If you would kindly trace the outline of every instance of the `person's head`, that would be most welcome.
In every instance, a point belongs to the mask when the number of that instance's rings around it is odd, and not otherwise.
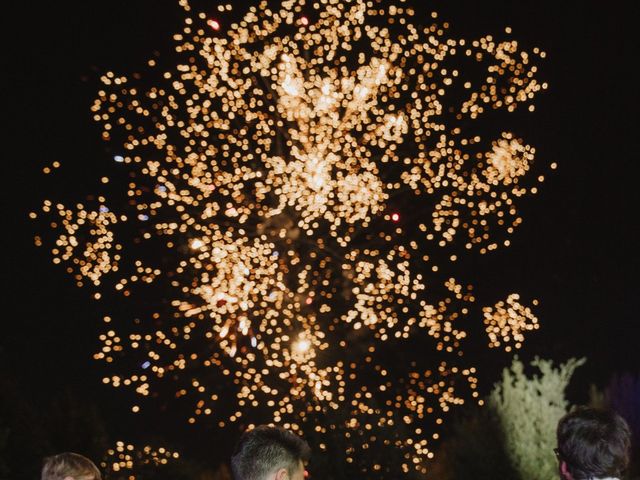
[[[310,452],[308,444],[301,438],[293,433],[282,428],[263,425],[246,432],[241,436],[231,460],[232,471],[235,480],[304,480],[304,463],[309,460]]]
[[[41,475],[41,480],[101,480],[101,475],[95,464],[87,458],[79,454],[68,452],[59,454],[45,458]]]
[[[630,429],[624,419],[614,412],[606,410],[581,407],[567,414],[559,421],[557,429],[557,452],[561,477],[567,480],[576,480],[612,477],[620,477],[629,464],[631,441]]]

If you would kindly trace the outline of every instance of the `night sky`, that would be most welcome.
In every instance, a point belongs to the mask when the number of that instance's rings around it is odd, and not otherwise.
[[[525,48],[539,46],[548,53],[539,77],[549,83],[549,89],[538,97],[536,111],[518,133],[536,148],[538,162],[558,162],[558,169],[547,175],[538,195],[525,199],[520,210],[525,222],[511,239],[511,247],[468,261],[460,275],[475,285],[479,295],[496,302],[512,291],[541,300],[537,312],[542,328],[527,337],[520,355],[529,360],[535,355],[562,361],[572,356],[587,356],[587,364],[578,371],[570,393],[574,401],[584,401],[589,383],[604,385],[614,372],[640,372],[639,319],[638,311],[640,259],[636,232],[639,215],[638,78],[634,72],[638,57],[636,14],[621,0],[605,2],[549,1],[447,1],[422,2],[452,24],[451,31],[466,38],[502,31],[508,25]],[[45,248],[35,248],[32,236],[42,229],[28,218],[28,212],[39,208],[44,198],[79,199],[93,190],[100,176],[109,173],[113,161],[88,111],[104,71],[131,73],[157,50],[169,55],[172,35],[180,27],[181,13],[176,1],[114,0],[107,2],[20,2],[19,10],[5,16],[12,24],[4,43],[3,94],[4,127],[3,156],[3,256],[4,311],[0,347],[1,370],[27,395],[37,397],[67,389],[99,405],[111,422],[127,424],[124,399],[100,382],[102,371],[90,358],[96,347],[100,318],[87,291],[77,289],[61,267],[54,266]],[[480,387],[486,392],[511,357],[488,349],[482,337],[482,343],[465,348],[481,353]],[[42,176],[42,167],[61,161],[60,175]],[[158,433],[170,438],[172,428]]]

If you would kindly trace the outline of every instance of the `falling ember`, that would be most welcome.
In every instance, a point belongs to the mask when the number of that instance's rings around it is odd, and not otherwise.
[[[203,241],[199,239],[196,239],[191,242],[191,248],[195,250],[202,248],[204,246],[204,242]]]
[[[294,351],[298,352],[299,353],[306,353],[309,349],[311,346],[311,342],[305,339],[301,339],[294,344]]]
[[[375,464],[371,452],[398,456],[403,472],[426,473],[437,433],[451,408],[477,399],[478,373],[462,347],[468,336],[462,321],[475,300],[472,287],[447,274],[447,267],[474,251],[485,254],[509,243],[508,237],[522,222],[517,209],[524,196],[535,192],[541,177],[534,175],[535,149],[506,126],[509,114],[522,106],[526,111],[546,85],[538,80],[537,60],[545,56],[541,50],[523,51],[515,39],[489,36],[468,40],[448,36],[448,24],[418,15],[404,1],[396,5],[380,1],[286,0],[274,11],[263,1],[218,35],[205,34],[221,25],[203,13],[192,16],[187,0],[179,0],[187,15],[183,31],[175,35],[175,64],[162,72],[153,60],[147,78],[106,73],[91,111],[116,153],[117,171],[126,170],[126,195],[93,196],[72,207],[46,200],[41,210],[53,217],[51,251],[54,263],[63,263],[79,286],[91,285],[96,299],[119,299],[133,317],[110,314],[95,357],[120,373],[104,377],[104,384],[127,387],[147,401],[165,396],[188,408],[188,423],[209,422],[221,428],[234,423],[279,423],[301,432],[340,437],[343,451],[328,441],[321,450],[370,478],[389,478],[389,468]],[[524,331],[537,328],[537,319],[513,297],[483,312],[491,346],[520,346]],[[500,129],[492,137],[476,126],[488,111]],[[117,175],[101,186],[116,191]],[[223,13],[232,10],[231,4],[217,8]],[[36,243],[47,244],[42,234]]]

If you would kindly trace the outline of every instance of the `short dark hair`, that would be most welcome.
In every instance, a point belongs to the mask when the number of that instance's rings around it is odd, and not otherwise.
[[[581,407],[567,414],[559,421],[557,429],[557,441],[559,458],[565,461],[568,469],[574,479],[578,480],[596,477],[620,477],[629,464],[631,443],[630,429],[624,419],[613,411],[593,408]]]
[[[101,475],[97,467],[92,461],[85,457],[76,453],[68,452],[64,452],[44,459],[41,480],[63,480],[66,478],[72,478],[75,480],[101,480]]]
[[[283,428],[263,425],[244,432],[237,445],[231,460],[232,471],[235,480],[265,480],[268,475],[281,468],[285,468],[291,477],[293,471],[297,468],[300,461],[304,462],[308,461],[310,454],[310,449],[306,441],[295,434]]]

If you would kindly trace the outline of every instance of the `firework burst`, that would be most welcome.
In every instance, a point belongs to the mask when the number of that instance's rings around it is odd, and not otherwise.
[[[522,221],[517,212],[517,200],[535,191],[540,178],[529,178],[536,150],[508,130],[481,136],[474,127],[485,112],[508,114],[523,106],[532,112],[534,96],[547,86],[538,81],[535,61],[545,56],[540,50],[522,51],[514,39],[497,40],[490,36],[471,41],[449,37],[447,23],[417,16],[408,4],[377,1],[262,2],[226,28],[223,19],[232,15],[232,5],[219,6],[219,17],[193,13],[188,2],[180,0],[186,16],[183,31],[175,35],[176,51],[166,68],[154,57],[142,74],[129,77],[107,72],[92,110],[115,154],[114,159],[128,174],[126,195],[109,203],[103,197],[92,206],[57,207],[55,263],[65,263],[78,282],[98,286],[97,299],[122,295],[131,303],[147,284],[158,302],[141,313],[132,328],[129,318],[108,317],[101,350],[94,356],[119,372],[105,378],[105,383],[131,387],[142,397],[161,392],[190,405],[189,423],[210,419],[222,427],[230,423],[275,422],[320,438],[319,449],[332,449],[322,438],[331,432],[344,438],[343,459],[371,475],[386,472],[370,452],[400,451],[403,472],[426,471],[437,429],[450,407],[476,397],[477,371],[463,359],[464,319],[474,298],[471,287],[441,272],[460,255],[476,249],[481,255],[499,247]],[[46,202],[43,210],[56,212],[52,202]]]

